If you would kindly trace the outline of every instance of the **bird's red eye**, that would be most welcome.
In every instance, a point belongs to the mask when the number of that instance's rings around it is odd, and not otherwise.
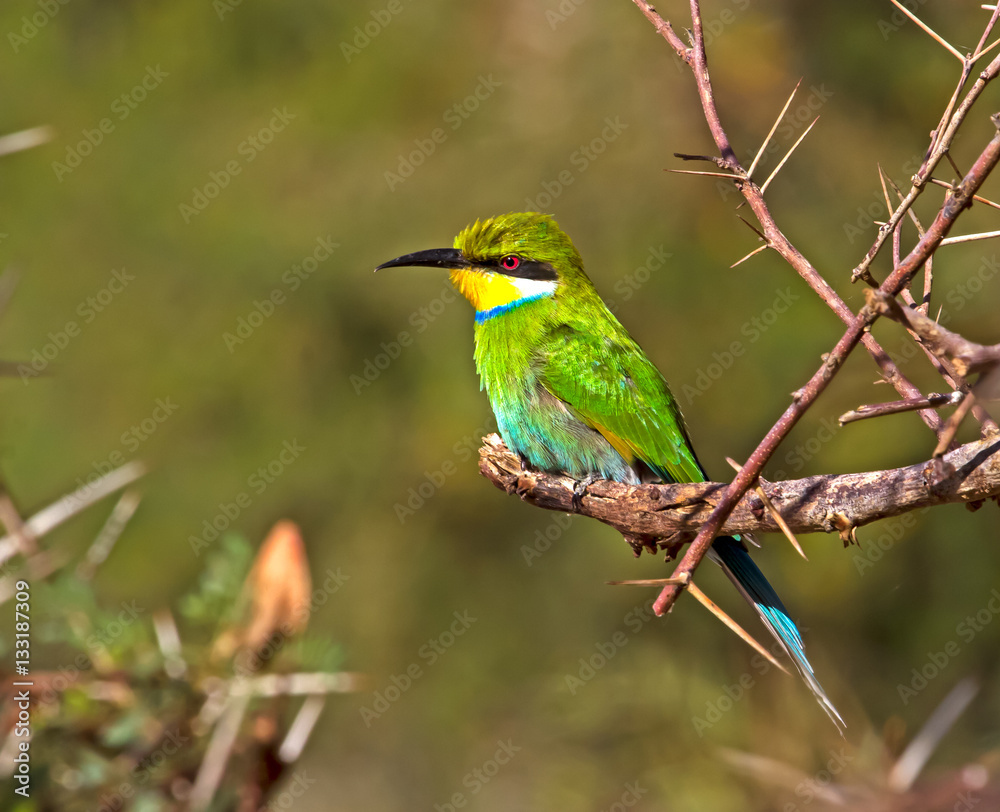
[[[503,269],[508,271],[517,269],[520,264],[520,258],[516,255],[508,255],[503,257],[500,261],[501,266]]]

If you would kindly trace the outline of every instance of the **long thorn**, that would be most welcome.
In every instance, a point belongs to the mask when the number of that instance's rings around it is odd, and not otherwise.
[[[977,398],[973,390],[966,394],[956,410],[952,413],[947,422],[933,454],[935,458],[941,457],[949,447],[961,423],[975,404]]]
[[[763,241],[767,241],[766,235],[759,229],[757,227],[741,216],[738,215],[738,219],[752,231],[756,234],[759,239]]]
[[[973,200],[984,204],[994,208],[1000,209],[1000,204],[978,195],[973,195]],[[951,190],[955,189],[953,185],[937,178],[930,177],[927,181],[933,184]]]
[[[890,1],[902,11],[929,35],[944,47],[964,65],[966,61],[965,57],[956,49],[897,0]]]
[[[1000,8],[995,4],[989,9],[993,12],[989,21],[984,29],[980,39],[970,59],[973,63],[978,60],[994,46],[996,42],[984,50],[984,44],[989,37],[1000,16]]]
[[[647,587],[654,586],[677,585],[688,585],[691,579],[678,576],[665,578],[611,581],[607,581],[605,585],[617,585]]]
[[[886,187],[886,176],[880,164],[877,165],[880,181],[887,209],[891,213],[894,208],[891,203],[887,188]]]
[[[992,50],[1000,44],[1000,38],[999,38],[977,54],[976,57],[977,59]]]
[[[953,157],[950,152],[945,153],[945,157],[958,177],[963,177],[965,173],[960,170],[957,165]]]
[[[795,150],[807,135],[818,120],[818,115],[797,140],[786,154],[781,161],[761,187],[761,193],[763,194],[772,180],[774,179]]]
[[[764,139],[758,152],[746,173],[747,177],[751,177],[757,165],[770,141],[788,109],[795,95],[801,84],[802,79],[800,78],[774,123],[766,138]]]
[[[789,673],[785,667],[779,662],[759,643],[737,623],[731,618],[691,581],[687,586],[688,591],[713,614],[744,641],[775,666],[782,671]]]
[[[743,179],[742,176],[731,173],[701,171],[672,169],[667,169],[666,171],[679,174],[700,175],[712,177],[717,177],[733,179]]]
[[[778,511],[773,505],[761,486],[759,484],[755,490],[766,508],[771,514],[785,536],[803,559],[809,561],[800,543],[794,533]]]
[[[764,244],[755,249],[731,265],[730,268],[734,268],[761,252],[766,250],[771,247],[769,244]]]
[[[802,558],[809,561],[794,533],[774,506],[758,481],[755,491],[763,503],[765,507],[794,548]],[[741,466],[732,458],[726,456],[726,460],[737,473],[741,470]]]
[[[991,231],[943,238],[939,243],[939,246],[961,243],[994,238],[1000,236],[1000,231]]]

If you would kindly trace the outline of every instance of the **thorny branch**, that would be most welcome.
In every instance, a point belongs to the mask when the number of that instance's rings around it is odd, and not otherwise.
[[[864,344],[883,376],[938,436],[938,459],[950,444],[957,421],[972,407],[976,397],[967,395],[948,424],[939,416],[923,393],[904,376],[869,332],[881,311],[867,304],[855,315],[807,258],[781,233],[764,199],[765,184],[760,187],[738,160],[724,128],[716,106],[707,61],[699,0],[689,0],[692,22],[690,46],[683,43],[671,24],[659,15],[648,0],[632,0],[692,71],[707,123],[720,156],[699,158],[716,164],[723,176],[731,178],[759,221],[765,246],[774,249],[798,272],[848,328],[808,382],[794,394],[790,404],[713,506],[653,607],[659,615],[669,611],[716,536],[731,525],[726,522],[746,493],[757,484],[763,467],[786,436],[823,391],[857,344]],[[959,127],[986,85],[1000,73],[1000,55],[993,59],[959,103],[961,92],[970,77],[974,64],[994,46],[983,48],[999,16],[995,9],[974,52],[965,58],[950,48],[963,62],[960,80],[929,146],[923,165],[912,181],[912,187],[880,231],[871,249],[852,275],[852,281],[862,279],[877,290],[879,296],[893,299],[907,289],[915,274],[929,261],[1000,158],[1000,115],[991,119],[998,130],[960,183],[948,186],[944,201],[930,226],[923,230],[915,247],[902,259],[898,237],[894,236],[894,270],[879,286],[868,268],[890,234],[897,235],[897,226],[926,186],[933,185],[932,171],[947,154]],[[936,493],[948,479],[949,469],[938,466],[924,485]],[[844,512],[846,534],[866,518],[856,509]],[[986,448],[995,433],[996,424],[980,411]],[[931,277],[926,275],[920,303],[929,302]],[[964,380],[955,380],[949,372],[945,379],[954,386],[964,386]],[[951,490],[960,491],[960,481]]]
[[[921,340],[922,346],[942,364],[954,372],[950,375],[964,381],[969,375],[978,374],[978,379],[973,386],[962,385],[954,394],[964,393],[959,407],[948,420],[934,453],[939,458],[951,444],[961,422],[968,412],[983,402],[1000,398],[1000,343],[990,346],[980,345],[944,328],[918,310],[904,308],[893,298],[881,292],[868,290],[866,296],[868,307],[876,313],[887,317],[904,325]]]
[[[949,503],[963,503],[975,510],[986,500],[1000,498],[1000,438],[971,442],[948,453],[939,461],[934,459],[898,469],[849,474],[815,476],[797,480],[763,483],[763,491],[794,533],[837,532],[846,544],[857,527],[922,508]],[[489,435],[480,450],[480,472],[499,488],[533,505],[550,510],[592,517],[615,528],[627,537],[647,540],[648,544],[674,548],[688,541],[725,498],[725,483],[705,483],[629,485],[603,480],[588,484],[580,497],[573,478],[530,470],[494,435]],[[781,532],[777,522],[756,493],[745,494],[719,528],[724,533]]]
[[[799,274],[845,324],[850,325],[855,314],[804,255],[790,242],[777,225],[764,199],[764,189],[753,180],[750,172],[743,168],[732,149],[728,137],[723,129],[715,103],[709,75],[700,25],[696,25],[693,30],[694,42],[692,46],[678,49],[675,40],[667,40],[683,60],[693,67],[705,118],[722,158],[701,158],[712,161],[726,172],[748,203],[762,226],[765,245],[777,251]],[[862,340],[886,381],[892,384],[903,397],[912,398],[919,396],[920,392],[899,370],[893,361],[870,334],[866,332]],[[655,21],[661,17],[646,0],[633,0],[645,16],[660,30],[660,26]],[[921,417],[929,427],[939,433],[943,422],[934,410],[922,410]],[[700,7],[697,0],[691,0],[692,18],[700,20]],[[774,129],[759,151],[761,155]],[[697,156],[680,156],[695,160]]]
[[[674,573],[674,578],[692,572],[707,551],[729,513],[747,490],[751,488],[765,465],[780,443],[827,386],[853,349],[877,318],[877,314],[865,305],[806,385],[794,393],[792,402],[750,457],[692,543]],[[971,198],[1000,159],[1000,131],[997,131],[969,172],[947,197],[937,216],[917,245],[879,287],[879,291],[893,297],[899,294],[947,234],[960,214],[971,202]],[[672,584],[664,588],[653,609],[661,614],[669,610],[684,587]],[[993,116],[994,124],[1000,127],[1000,117]]]

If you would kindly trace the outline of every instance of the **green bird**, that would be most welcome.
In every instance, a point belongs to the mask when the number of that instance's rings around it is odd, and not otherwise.
[[[454,247],[406,254],[376,268],[424,266],[449,269],[451,281],[475,308],[475,362],[505,444],[535,469],[588,481],[602,478],[630,484],[700,482],[708,479],[694,452],[679,408],[662,375],[605,304],[584,271],[582,259],[571,241],[550,216],[537,213],[511,213],[472,223],[455,238]],[[805,653],[801,635],[782,603],[748,553],[740,536],[716,537],[708,554],[720,565],[790,657],[819,703],[841,731],[845,723],[817,680]]]

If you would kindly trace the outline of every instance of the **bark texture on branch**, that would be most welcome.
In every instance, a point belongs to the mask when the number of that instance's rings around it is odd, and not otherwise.
[[[976,503],[1000,496],[1000,438],[967,443],[939,459],[892,470],[836,475],[825,475],[773,483],[763,482],[763,490],[794,532],[838,532],[845,540],[853,528],[925,507],[949,503]],[[580,498],[574,494],[575,479],[527,469],[495,434],[490,434],[480,449],[480,472],[506,493],[516,493],[526,502],[545,509],[588,516],[614,527],[626,536],[666,538],[678,534],[695,534],[725,494],[726,483],[633,486],[602,480],[588,485]],[[743,496],[721,529],[723,533],[750,532],[778,532],[780,528],[753,491]]]

